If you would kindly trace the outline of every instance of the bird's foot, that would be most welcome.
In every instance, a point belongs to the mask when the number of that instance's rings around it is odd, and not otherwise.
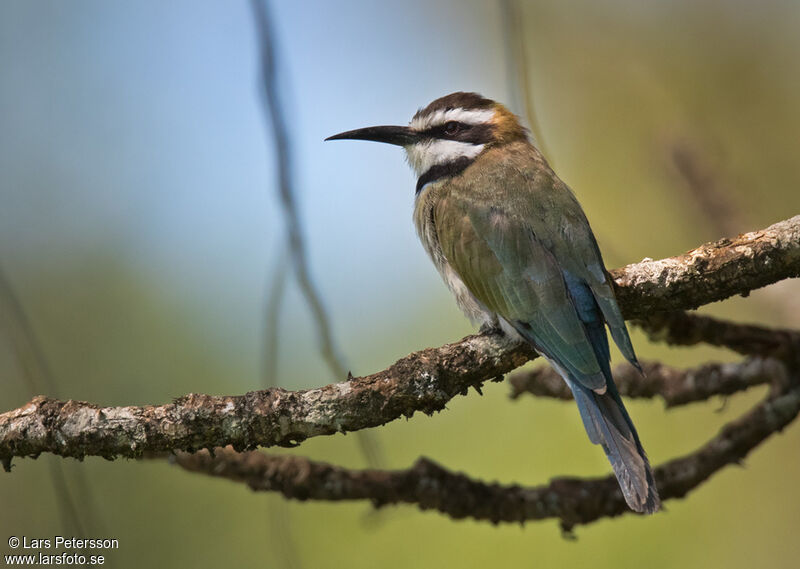
[[[479,331],[480,334],[495,335],[503,335],[505,334],[498,322],[485,322],[480,326]]]

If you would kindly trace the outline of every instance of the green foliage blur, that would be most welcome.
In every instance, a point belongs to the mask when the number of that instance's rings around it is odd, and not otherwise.
[[[723,235],[676,166],[675,155],[687,156],[730,207],[742,232],[762,227],[800,212],[800,106],[800,5],[781,2],[551,1],[521,5],[531,94],[548,154],[558,174],[574,188],[592,223],[610,267],[676,254]],[[375,513],[367,503],[284,503],[279,496],[253,493],[240,484],[189,474],[162,461],[102,460],[64,461],[88,535],[118,538],[122,547],[106,555],[113,567],[294,567],[425,567],[728,567],[797,567],[800,545],[795,535],[800,526],[800,426],[795,424],[757,449],[741,468],[728,467],[683,500],[666,502],[666,512],[646,519],[630,515],[576,529],[577,540],[563,539],[556,522],[496,526],[447,518],[406,505]],[[219,310],[183,296],[180,283],[153,282],[109,242],[93,244],[43,267],[5,249],[3,263],[41,341],[62,396],[110,405],[162,403],[189,392],[238,393],[258,388],[262,299],[254,295],[251,321],[217,326]],[[390,469],[408,467],[421,455],[479,478],[534,486],[558,475],[604,475],[609,469],[601,450],[589,444],[573,404],[524,397],[512,402],[504,383],[455,399],[444,413],[395,422],[376,430]],[[373,372],[414,350],[453,341],[472,330],[433,276],[428,288],[417,290],[416,312],[399,314],[390,303],[377,312],[361,316],[330,306],[337,337],[355,374]],[[629,402],[629,407],[654,465],[692,451],[766,394],[762,390],[665,412],[660,402]],[[53,457],[16,461],[12,474],[0,476],[0,544],[10,535],[45,537],[74,531],[59,513],[47,466]],[[333,381],[316,357],[316,335],[292,282],[283,321],[280,374],[286,385],[297,389]],[[799,283],[789,282],[703,309],[706,313],[774,326],[800,326]],[[313,439],[289,452],[349,467],[365,467],[353,435]],[[641,359],[658,358],[682,368],[712,360],[736,360],[730,353],[709,348],[669,349],[633,334]],[[3,409],[16,408],[31,397],[10,346],[0,345]],[[285,531],[277,531],[269,511],[279,511],[296,546],[297,558],[286,557]],[[506,56],[503,44],[479,46],[501,62]],[[358,255],[359,243],[349,243],[342,255]],[[304,157],[305,166],[313,169],[314,155]],[[86,488],[76,481],[79,472],[85,476]],[[327,279],[318,280],[325,299]]]

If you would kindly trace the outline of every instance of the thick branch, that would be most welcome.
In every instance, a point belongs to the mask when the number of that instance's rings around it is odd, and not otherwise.
[[[740,363],[709,363],[693,369],[680,370],[658,362],[642,362],[643,376],[630,364],[621,364],[614,369],[614,378],[621,395],[634,398],[663,398],[667,408],[704,400],[716,395],[728,395],[758,385],[784,381],[787,375],[786,366],[777,359],[749,358]],[[567,385],[553,368],[546,366],[532,370],[515,373],[508,379],[512,388],[511,397],[516,398],[525,393],[540,396],[571,400],[573,396]]]
[[[644,318],[656,311],[692,309],[739,294],[745,295],[751,291],[784,279],[800,276],[800,215],[761,230],[703,245],[682,255],[655,261],[647,260],[612,271],[618,300],[627,319]]]
[[[99,407],[85,402],[61,401],[39,397],[21,408],[0,415],[0,457],[6,464],[13,456],[34,456],[46,451],[65,456],[138,456],[145,451],[186,450],[231,445],[240,450],[259,446],[290,445],[309,437],[374,427],[418,411],[429,413],[442,409],[451,398],[514,369],[535,355],[532,350],[492,333],[466,337],[461,342],[410,354],[382,372],[308,391],[265,390],[240,396],[219,397],[204,395],[188,395],[168,405],[137,407]],[[687,308],[747,291],[797,274],[800,270],[800,215],[758,232],[704,246],[682,257],[631,265],[616,272],[621,306],[628,317],[639,316],[659,308]]]
[[[528,347],[510,341],[499,333],[468,337],[458,343],[421,351],[400,360],[385,370],[372,375],[312,390],[292,391],[276,388],[235,396],[187,395],[168,405],[136,407],[100,407],[84,402],[54,400],[39,396],[19,409],[0,415],[0,457],[33,456],[46,452],[81,458],[86,455],[137,457],[144,451],[186,450],[231,445],[239,450],[278,445],[291,446],[309,437],[357,430],[381,425],[394,419],[421,411],[429,414],[442,409],[453,397],[521,365],[534,355]]]
[[[595,479],[559,478],[544,486],[530,488],[482,482],[448,470],[427,459],[419,459],[411,469],[395,471],[367,470],[357,471],[311,461],[300,457],[269,455],[258,452],[237,453],[229,449],[218,449],[212,454],[205,451],[193,455],[179,453],[175,462],[190,470],[246,483],[254,490],[278,491],[288,498],[300,500],[369,500],[377,507],[400,503],[417,504],[421,510],[436,510],[456,519],[469,518],[500,523],[557,518],[567,531],[577,525],[629,512],[614,476]],[[668,462],[654,470],[662,499],[682,498],[726,465],[741,462],[751,450],[773,433],[781,430],[795,418],[800,410],[800,390],[796,389],[766,400],[739,419],[725,426],[718,435],[694,453]]]

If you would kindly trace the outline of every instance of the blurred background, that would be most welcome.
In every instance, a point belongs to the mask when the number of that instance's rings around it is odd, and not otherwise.
[[[703,242],[767,226],[800,212],[800,106],[800,4],[775,0],[503,2],[432,0],[326,2],[322,0],[268,3],[300,217],[308,248],[310,271],[329,315],[338,351],[355,376],[376,371],[412,351],[449,342],[472,332],[416,240],[411,220],[414,180],[399,148],[367,143],[322,143],[327,135],[362,126],[405,123],[418,108],[453,90],[473,90],[503,102],[530,121],[557,173],[577,191],[611,267],[680,253]],[[0,265],[30,323],[52,377],[51,384],[31,384],[9,328],[0,342],[0,399],[3,411],[20,406],[38,392],[108,405],[163,403],[189,392],[237,394],[265,385],[265,305],[284,246],[284,223],[276,193],[276,147],[261,105],[258,37],[252,6],[245,2],[137,2],[0,0]],[[742,468],[728,467],[683,501],[669,501],[666,512],[645,520],[630,515],[576,529],[577,541],[562,539],[557,522],[499,526],[451,519],[405,505],[374,514],[368,504],[292,503],[226,481],[190,474],[163,461],[18,459],[11,475],[0,475],[0,536],[87,535],[121,540],[107,558],[114,567],[434,567],[536,566],[653,567],[796,567],[800,552],[799,424],[756,449]],[[483,393],[453,399],[446,412],[393,423],[374,432],[387,468],[406,468],[420,455],[482,479],[536,486],[557,475],[605,475],[609,467],[601,451],[588,442],[573,404],[524,397],[512,402],[505,384],[490,384]],[[759,391],[665,412],[660,401],[628,403],[654,464],[692,451],[765,394]],[[277,380],[289,389],[317,386],[336,380],[320,356],[314,321],[290,272],[280,313]],[[703,309],[707,313],[775,326],[800,326],[799,287],[795,280]],[[291,452],[354,468],[367,466],[356,435],[312,439]],[[734,356],[711,348],[668,349],[634,334],[639,356],[685,367]]]

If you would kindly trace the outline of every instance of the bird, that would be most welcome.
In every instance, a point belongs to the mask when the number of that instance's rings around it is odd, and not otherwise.
[[[472,92],[453,92],[419,109],[407,126],[375,126],[343,132],[326,138],[374,141],[403,147],[410,165],[417,175],[413,219],[421,242],[464,314],[483,330],[498,330],[519,341],[526,342],[555,369],[571,389],[590,442],[601,445],[612,467],[625,500],[632,511],[652,514],[660,509],[660,500],[649,461],[615,384],[610,367],[608,331],[625,358],[642,373],[597,242],[584,211],[570,188],[555,174],[517,117],[502,104]]]

